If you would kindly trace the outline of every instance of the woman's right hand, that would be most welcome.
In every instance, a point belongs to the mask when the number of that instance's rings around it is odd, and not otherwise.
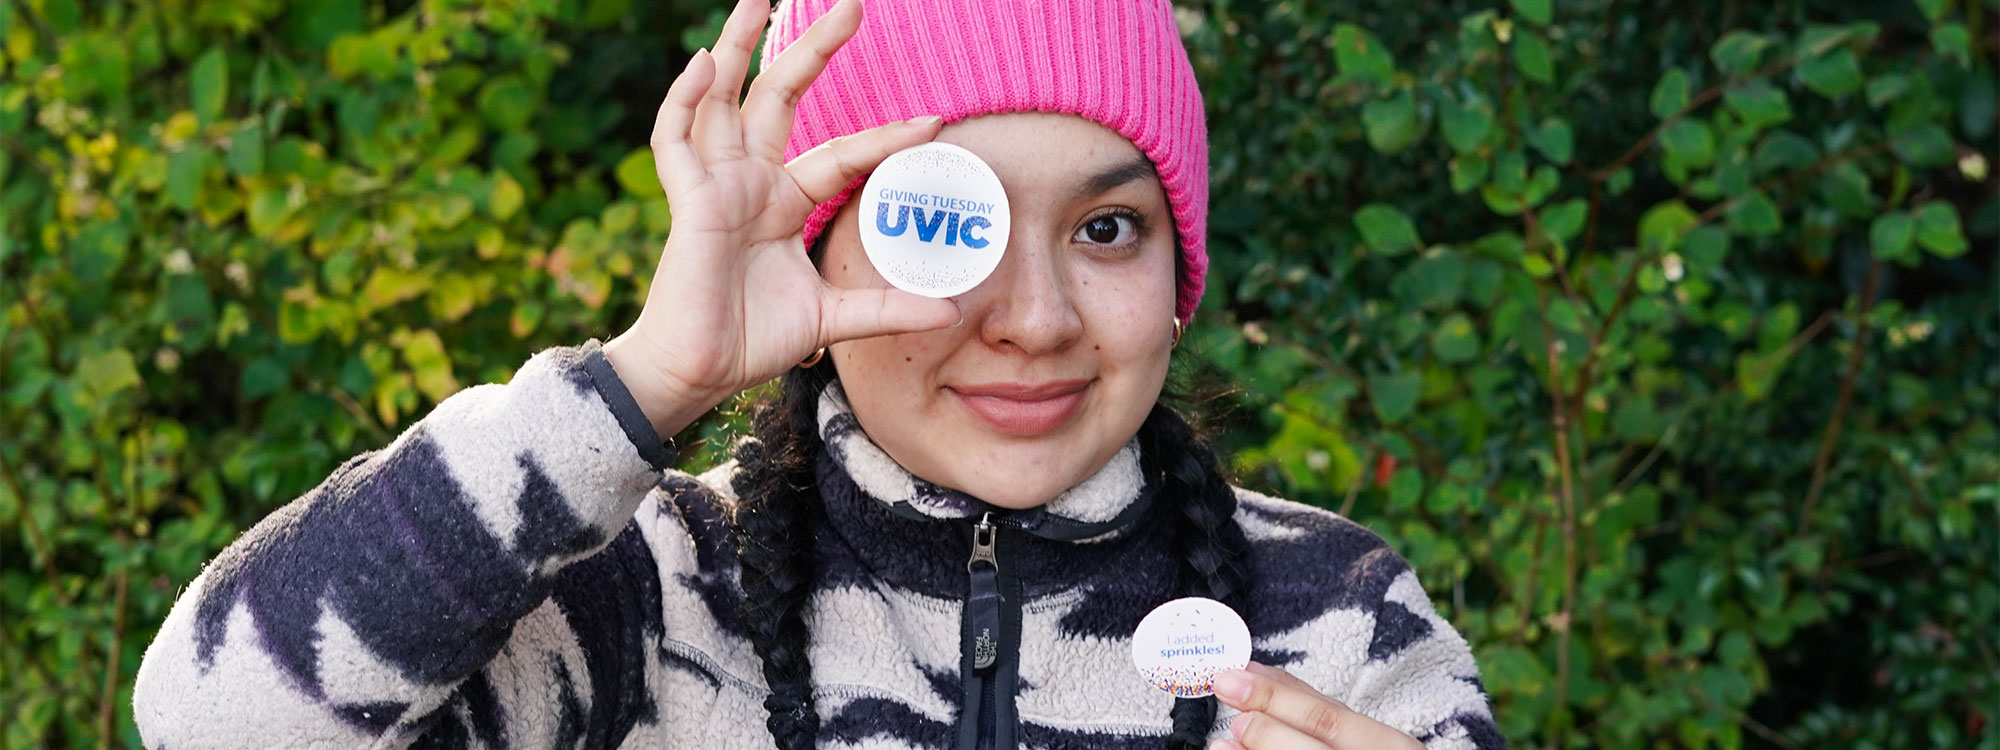
[[[805,220],[818,203],[829,200],[892,153],[934,138],[941,126],[936,117],[894,123],[831,140],[786,163],[782,160],[799,98],[862,21],[861,2],[844,0],[830,9],[756,78],[739,108],[739,91],[770,8],[765,0],[740,0],[726,23],[714,55],[699,51],[671,86],[657,115],[651,145],[674,222],[639,319],[603,350],[660,435],[669,437],[727,397],[783,373],[819,348],[843,340],[954,326],[961,319],[955,303],[887,288],[844,290],[825,282],[809,259],[801,237]]]

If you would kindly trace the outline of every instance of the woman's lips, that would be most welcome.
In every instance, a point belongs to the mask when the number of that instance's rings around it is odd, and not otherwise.
[[[970,412],[1001,432],[1019,436],[1031,436],[1048,432],[1062,425],[1076,412],[1091,381],[1087,379],[1029,384],[1001,383],[947,387]]]

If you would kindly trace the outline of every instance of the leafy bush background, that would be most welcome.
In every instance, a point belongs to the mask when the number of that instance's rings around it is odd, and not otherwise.
[[[1247,485],[1345,512],[1391,538],[1477,650],[1505,732],[1519,747],[2000,747],[2000,403],[2000,277],[1995,270],[1996,0],[1631,0],[1299,3],[1188,0],[1180,20],[1210,103],[1215,170],[1211,290],[1183,357],[1236,387],[1219,435]],[[634,317],[669,219],[643,146],[655,103],[687,54],[717,35],[721,0],[676,4],[605,0],[177,0],[146,4],[0,0],[0,574],[0,747],[137,746],[128,711],[133,670],[179,587],[238,532],[467,383],[502,380],[534,349],[613,333]],[[698,426],[683,443],[732,429],[727,413]]]

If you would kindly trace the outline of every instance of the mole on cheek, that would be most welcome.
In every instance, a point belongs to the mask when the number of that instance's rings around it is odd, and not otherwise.
[[[906,356],[905,359],[906,362],[911,362],[913,358]]]

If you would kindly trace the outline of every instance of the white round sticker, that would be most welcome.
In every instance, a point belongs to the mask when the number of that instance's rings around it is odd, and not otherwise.
[[[971,151],[949,143],[929,142],[897,152],[882,162],[865,183],[860,210],[861,236],[864,249],[877,271],[896,288],[928,297],[943,298],[961,294],[977,286],[997,267],[1007,243],[1011,217],[1003,185],[990,167]]]
[[[1225,669],[1243,669],[1248,665],[1251,651],[1250,634],[1242,618],[1228,606],[1211,599],[1192,597],[1170,601],[1156,608],[1142,620],[1134,634],[1132,644],[1133,659],[1141,676],[1154,687],[1179,697],[1195,698],[1212,694],[1214,677]]]

